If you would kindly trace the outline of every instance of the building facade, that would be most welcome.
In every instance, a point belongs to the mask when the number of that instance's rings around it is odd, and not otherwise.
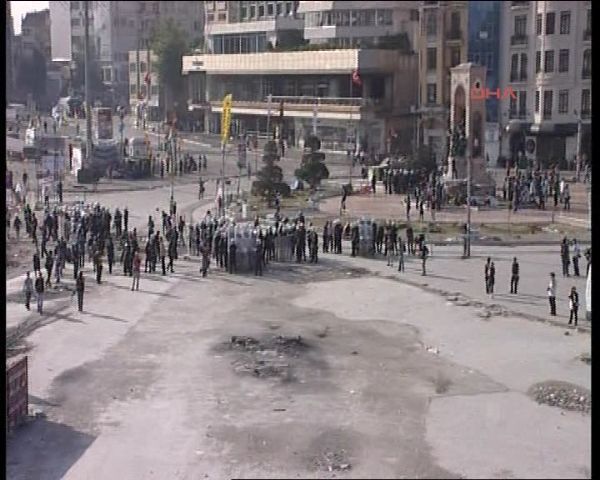
[[[145,118],[150,121],[159,120],[160,92],[159,76],[156,69],[157,57],[152,51],[146,50],[129,51],[129,104],[131,111],[140,119]]]
[[[543,167],[559,163],[564,169],[569,161],[572,166],[578,152],[590,160],[591,85],[591,1],[515,1],[502,3],[500,84],[508,86],[514,90],[516,97],[500,102],[499,115],[502,136],[501,145],[504,156],[513,162],[526,157],[532,162]]]
[[[26,14],[22,21],[22,26],[21,30],[23,55],[32,55],[34,50],[38,50],[43,55],[48,63],[51,58],[50,23],[50,13],[48,8],[40,11],[30,12]]]
[[[443,165],[447,162],[450,103],[450,69],[467,61],[468,47],[468,6],[466,1],[421,1],[419,9],[419,74],[418,143],[429,146],[438,164]]]
[[[6,34],[5,41],[6,63],[6,89],[7,101],[11,101],[13,97],[13,93],[15,78],[14,51],[14,35],[13,20],[11,12],[11,2],[6,2]]]

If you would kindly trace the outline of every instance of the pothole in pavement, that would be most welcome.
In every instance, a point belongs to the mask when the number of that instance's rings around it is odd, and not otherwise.
[[[564,410],[579,411],[586,414],[591,412],[591,392],[585,388],[568,382],[558,381],[546,381],[535,384],[529,389],[528,394],[538,403],[557,407]]]
[[[217,345],[216,350],[238,354],[238,358],[232,363],[235,372],[261,378],[269,378],[278,379],[284,382],[291,382],[296,380],[292,371],[298,361],[312,347],[300,336],[294,336],[274,335],[261,340],[250,336],[232,336],[229,341]]]

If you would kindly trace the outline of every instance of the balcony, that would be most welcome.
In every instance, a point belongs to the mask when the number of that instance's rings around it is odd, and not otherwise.
[[[520,34],[516,34],[511,36],[511,46],[527,46],[528,42],[528,36],[526,35]]]
[[[511,9],[526,8],[528,8],[530,3],[530,1],[512,1],[511,4]]]
[[[446,37],[447,41],[461,41],[462,39],[462,31],[459,29],[453,29],[449,30]]]
[[[590,41],[591,39],[591,29],[586,29],[583,33],[583,40],[586,41]]]

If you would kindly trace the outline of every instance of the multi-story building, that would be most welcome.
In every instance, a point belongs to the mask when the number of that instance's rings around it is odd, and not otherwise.
[[[468,61],[486,68],[486,87],[495,92],[499,85],[499,47],[501,12],[501,1],[493,0],[489,1],[468,1]],[[500,100],[493,95],[486,99],[485,150],[491,165],[496,164],[499,153],[499,140],[498,105]]]
[[[32,12],[27,13],[23,19],[21,27],[23,55],[31,55],[34,50],[38,50],[49,63],[51,57],[50,24],[50,13],[48,8],[40,11]]]
[[[14,55],[13,44],[14,35],[13,20],[11,12],[11,2],[6,2],[6,42],[5,46],[6,56],[6,83],[7,81],[6,90],[7,100],[10,101],[13,96],[13,92],[15,77]]]
[[[302,146],[305,138],[315,129],[325,148],[343,151],[361,148],[367,151],[384,152],[388,146],[390,130],[406,137],[401,144],[410,152],[413,146],[411,109],[416,103],[417,81],[417,58],[410,43],[411,34],[416,30],[417,2],[375,2],[370,4],[354,2],[206,2],[207,54],[184,57],[183,69],[189,80],[190,94],[189,108],[204,113],[205,132],[219,133],[223,97],[230,92],[233,96],[232,131],[234,135],[248,134],[266,137],[276,124],[279,138],[285,138],[289,145]],[[401,46],[392,42],[404,32],[406,39]]]
[[[500,102],[500,120],[502,127],[502,152],[513,162],[524,155],[544,167],[559,162],[566,167],[565,160],[572,163],[578,151],[590,158],[591,86],[591,1],[513,1],[502,3],[500,85],[513,89],[516,98],[509,98]]]
[[[418,28],[418,6],[416,1],[372,1],[368,2],[354,1],[301,1],[298,12],[304,15],[304,37],[310,44],[323,44],[345,48],[374,48],[388,41],[391,37],[401,34],[406,35],[406,40],[411,47],[416,47]]]
[[[209,1],[205,3],[206,25],[206,51],[215,54],[252,53],[265,51],[294,42],[298,43],[302,38],[303,23],[297,14],[298,1],[288,1],[261,2],[253,1]]]
[[[419,108],[418,133],[419,143],[429,146],[439,165],[447,161],[450,105],[450,68],[467,61],[468,45],[468,6],[466,1],[421,1],[419,19],[420,24],[419,43]]]
[[[52,59],[55,61],[73,61],[83,57],[84,53],[84,35],[85,31],[84,14],[84,1],[49,1],[51,24],[51,39]],[[90,53],[93,58],[95,48],[93,27],[94,11],[94,3],[90,2],[88,17],[90,21],[89,27],[90,43]]]

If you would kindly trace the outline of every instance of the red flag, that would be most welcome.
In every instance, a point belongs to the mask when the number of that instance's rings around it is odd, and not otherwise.
[[[352,74],[352,82],[357,85],[360,86],[362,85],[362,80],[359,74],[359,72],[358,70],[354,70]]]

